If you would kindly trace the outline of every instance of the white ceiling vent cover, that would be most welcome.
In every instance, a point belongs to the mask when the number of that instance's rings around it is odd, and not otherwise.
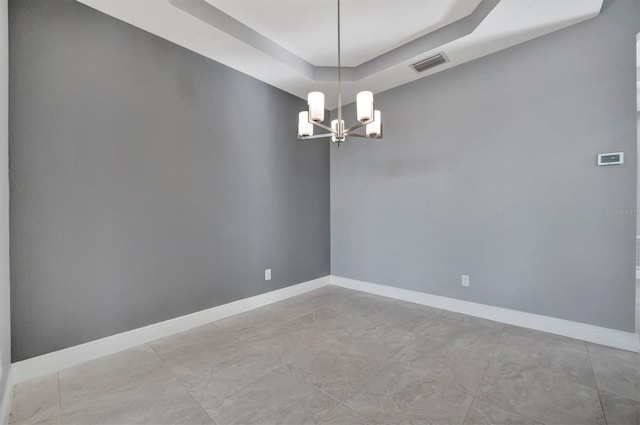
[[[409,66],[418,73],[423,72],[427,70],[445,63],[449,61],[446,55],[442,52],[435,55],[420,61]]]

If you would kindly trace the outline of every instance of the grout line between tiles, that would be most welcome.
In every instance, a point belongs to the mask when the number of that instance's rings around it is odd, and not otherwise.
[[[541,425],[545,425],[540,421],[532,418],[519,412],[512,411],[501,406],[495,406],[508,412],[515,414],[531,421],[535,423]],[[505,333],[509,334],[509,331],[505,332],[503,327],[503,330],[498,342],[490,359],[488,367],[486,368],[481,381],[481,385],[484,380],[486,373],[491,365],[492,360],[494,359],[497,348],[501,341],[503,336]],[[477,398],[477,394],[479,390],[480,386],[479,386],[474,397],[474,402],[476,398],[479,400],[489,404],[494,405],[493,403],[486,401],[481,398]],[[547,372],[541,371],[540,373],[547,375]]]
[[[601,409],[603,417],[605,420],[605,425],[609,423],[608,422],[604,409],[600,395],[600,391],[598,387],[598,384],[593,366],[591,355],[587,344],[585,342],[585,347],[589,361],[590,366],[594,381],[596,393]]]
[[[168,371],[185,391],[190,398],[196,403],[205,414],[206,416],[210,418],[214,425],[217,425],[215,421],[203,407],[195,398],[189,390],[177,376],[169,364],[165,362],[165,361],[160,355],[151,343],[143,344],[149,346],[156,355],[160,360],[162,366],[161,367]]]
[[[169,371],[169,372],[183,389],[184,389],[187,394],[200,408],[204,412],[206,416],[210,418],[214,425],[218,425],[217,424],[214,418],[213,418],[193,395],[191,392],[177,376],[170,366],[163,361],[163,367]]]
[[[352,412],[353,412],[358,416],[365,419],[369,419],[369,418],[361,414],[357,411],[352,408],[345,403],[343,403],[340,405],[348,409]],[[337,408],[336,409],[337,411]]]
[[[310,381],[304,376],[293,371],[288,370],[288,365],[293,365],[293,361],[290,363],[284,365],[287,370],[287,373],[289,373],[296,377],[300,378],[325,394],[339,402],[341,405],[345,405],[348,400],[342,401],[314,383]],[[386,364],[379,369],[370,376],[364,380],[362,385],[355,390],[353,394],[354,395],[362,389],[366,383],[381,371],[381,370],[388,365]],[[329,341],[342,333],[341,332],[333,336],[326,338],[323,342]],[[300,353],[296,358],[296,359],[300,357],[306,353]]]
[[[503,326],[500,337],[493,351],[486,368],[481,379],[480,384],[476,390],[471,404],[468,410],[464,420],[466,420],[468,416],[470,410],[477,397],[480,387],[482,384],[493,359],[494,359],[497,348],[500,343],[505,332]],[[524,418],[536,423],[541,424],[541,421],[535,420],[534,419],[517,412],[512,412],[512,411],[499,406],[495,406],[504,410],[518,415]],[[478,398],[478,400],[485,401],[479,398]]]
[[[156,355],[161,361],[163,364],[164,365],[165,365],[165,361],[152,344],[153,340],[152,342],[145,344],[147,345],[151,348]]]
[[[490,357],[487,363],[487,365],[480,380],[478,387],[477,387],[467,411],[463,420],[464,424],[474,403],[480,388],[482,385],[487,372],[495,355],[495,353],[504,333],[504,325],[501,329],[500,337],[498,339]]]
[[[298,376],[297,374],[286,371],[287,373],[292,374],[295,378],[299,378],[301,379],[305,382],[309,384],[318,390],[322,393],[334,400],[336,400],[339,404],[340,405],[345,405],[346,402],[344,402],[328,392],[317,385],[309,381],[304,377],[302,376]]]
[[[61,389],[59,372],[56,372],[56,378],[58,390],[58,395],[59,415],[59,423],[62,424],[62,420],[63,414],[62,410],[61,397]]]

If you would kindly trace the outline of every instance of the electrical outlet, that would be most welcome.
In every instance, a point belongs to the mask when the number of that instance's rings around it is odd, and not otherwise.
[[[271,279],[271,269],[265,269],[265,281],[270,281]]]
[[[461,282],[462,286],[465,287],[469,287],[470,285],[470,279],[469,275],[462,275]]]

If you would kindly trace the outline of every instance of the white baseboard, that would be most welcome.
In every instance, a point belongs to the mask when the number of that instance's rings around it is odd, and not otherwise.
[[[16,384],[65,369],[92,360],[121,351],[199,326],[283,300],[329,285],[331,279],[324,277],[226,304],[165,321],[68,348],[21,361],[12,364],[13,383]]]
[[[5,425],[9,423],[9,417],[10,411],[13,395],[13,373],[11,365],[8,372],[6,383],[2,397],[0,400],[0,425]]]
[[[437,308],[465,314],[508,324],[555,334],[634,352],[640,352],[640,342],[637,334],[576,322],[513,310],[445,297],[361,281],[331,275],[330,280],[332,285]]]

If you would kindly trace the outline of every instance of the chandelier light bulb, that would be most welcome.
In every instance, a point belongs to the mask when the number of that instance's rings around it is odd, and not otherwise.
[[[309,122],[309,111],[303,111],[299,113],[298,132],[299,136],[308,137],[313,135],[313,124]]]
[[[374,118],[374,108],[373,93],[370,91],[362,91],[357,94],[356,98],[357,110],[357,120],[363,123],[371,122]]]
[[[315,91],[308,94],[308,107],[309,117],[311,121],[316,122],[320,122],[324,121],[325,103],[324,93]]]
[[[381,113],[379,110],[375,110],[374,115],[374,121],[366,125],[366,135],[370,137],[376,137],[380,135],[382,127]]]

